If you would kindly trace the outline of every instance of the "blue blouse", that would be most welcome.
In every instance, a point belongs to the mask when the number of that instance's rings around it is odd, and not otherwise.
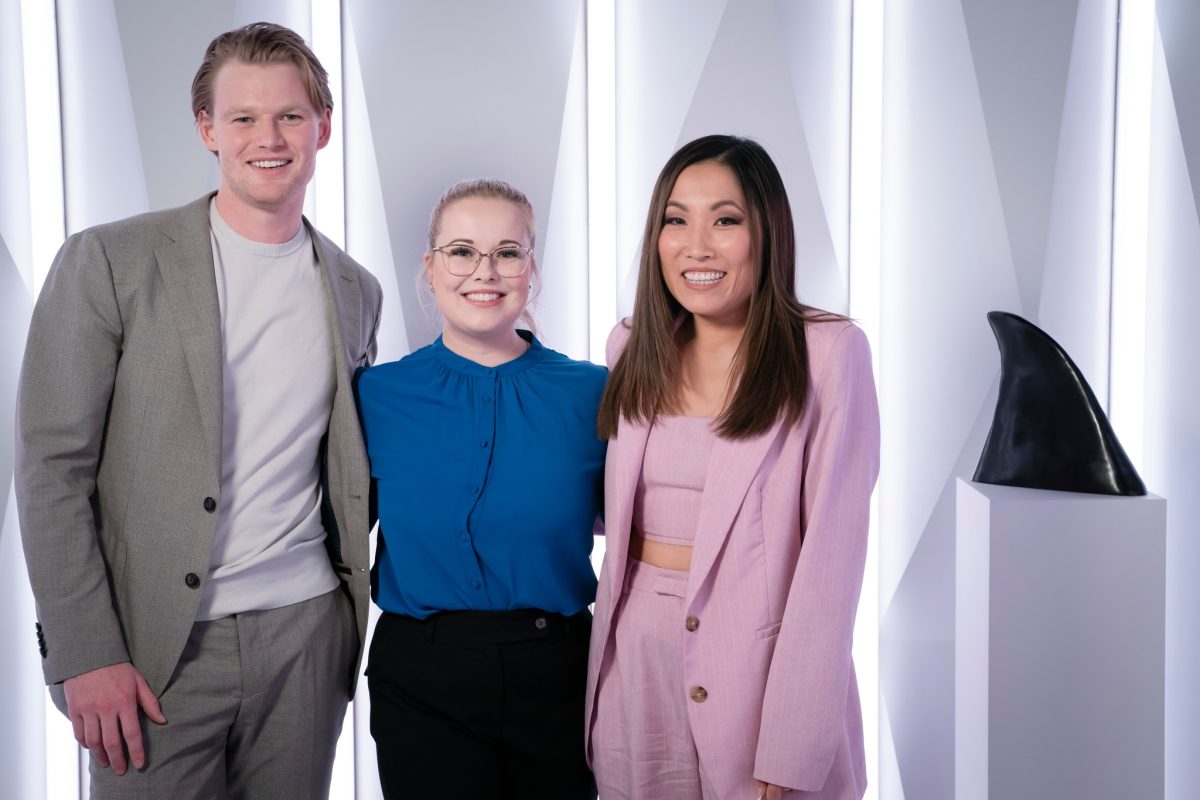
[[[373,477],[376,481],[381,530],[375,567],[374,598],[383,610],[423,618],[440,610],[504,610],[534,608],[571,615],[593,603],[597,583],[589,559],[593,541],[593,524],[601,509],[606,443],[596,437],[594,420],[608,371],[589,362],[575,361],[542,346],[530,333],[520,331],[531,345],[522,356],[496,367],[486,367],[451,352],[440,339],[398,361],[365,369],[358,378],[358,397]]]

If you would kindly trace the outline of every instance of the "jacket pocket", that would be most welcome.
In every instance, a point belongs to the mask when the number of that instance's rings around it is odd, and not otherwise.
[[[781,628],[781,622],[776,622],[759,628],[756,632],[756,637],[761,640],[764,639],[768,639],[777,636]]]

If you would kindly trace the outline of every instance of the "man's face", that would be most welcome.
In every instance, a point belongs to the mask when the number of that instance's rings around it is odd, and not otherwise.
[[[330,111],[313,107],[296,66],[290,63],[258,65],[231,60],[219,68],[213,81],[212,110],[203,114],[198,128],[205,145],[218,156],[221,173],[218,206],[226,221],[237,229],[239,220],[267,215],[300,218],[306,187],[314,172],[316,152],[327,144],[330,134]]]

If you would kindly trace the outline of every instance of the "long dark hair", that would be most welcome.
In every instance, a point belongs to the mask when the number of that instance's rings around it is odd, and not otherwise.
[[[810,382],[805,330],[806,321],[842,319],[838,316],[805,308],[795,296],[795,237],[792,215],[782,178],[766,150],[753,140],[727,135],[709,135],[685,144],[666,162],[655,184],[645,227],[631,331],[626,347],[612,370],[600,404],[597,425],[598,435],[605,440],[615,436],[620,417],[643,422],[651,420],[656,413],[676,409],[681,386],[679,348],[676,336],[679,317],[687,313],[669,291],[662,274],[657,244],[664,224],[667,203],[680,172],[694,164],[711,160],[729,167],[737,179],[749,208],[754,256],[759,260],[758,282],[751,295],[746,326],[732,365],[736,390],[717,420],[716,433],[727,439],[748,438],[768,430],[781,415],[789,425],[799,420],[805,410]]]

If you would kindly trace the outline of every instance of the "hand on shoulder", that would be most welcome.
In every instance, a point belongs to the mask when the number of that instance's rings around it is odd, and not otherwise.
[[[630,337],[632,321],[630,317],[626,317],[616,323],[610,333],[606,343],[606,360],[609,370],[614,366]]]

